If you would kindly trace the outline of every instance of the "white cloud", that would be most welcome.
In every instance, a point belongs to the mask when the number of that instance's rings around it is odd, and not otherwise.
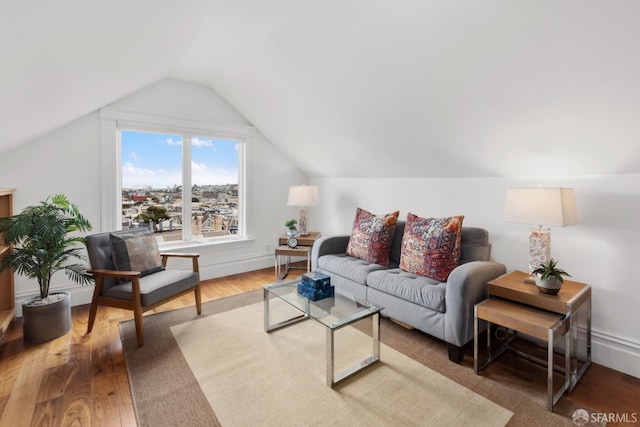
[[[170,146],[181,146],[182,144],[182,139],[178,140],[174,140],[174,139],[170,137],[165,140],[165,143]]]
[[[197,163],[192,161],[192,173],[206,173],[207,169],[207,166],[203,163]]]
[[[214,144],[211,140],[198,138],[192,138],[191,142],[193,147],[201,148],[206,147],[213,147]]]
[[[192,162],[192,183],[198,185],[221,185],[231,183],[238,183],[238,175],[237,170],[230,170],[223,168],[210,169],[203,163]]]
[[[180,171],[173,172],[162,169],[156,169],[140,168],[129,162],[128,162],[122,165],[122,184],[124,188],[144,186],[150,185],[154,187],[162,187],[171,186],[175,184],[179,184],[182,180]]]
[[[122,176],[152,176],[157,174],[157,172],[150,169],[140,168],[136,167],[133,163],[129,162],[123,164],[122,171]]]

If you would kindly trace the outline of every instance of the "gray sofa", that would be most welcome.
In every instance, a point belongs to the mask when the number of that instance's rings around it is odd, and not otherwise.
[[[336,292],[349,296],[357,300],[365,300],[384,307],[382,314],[447,342],[449,360],[460,363],[464,357],[463,346],[473,339],[473,317],[474,305],[487,297],[487,282],[507,272],[505,266],[489,260],[491,248],[486,230],[480,228],[462,227],[460,265],[451,272],[446,283],[409,273],[399,268],[401,245],[405,223],[398,220],[391,249],[389,266],[385,267],[345,255],[350,235],[322,237],[315,242],[312,249],[312,270],[329,275]]]

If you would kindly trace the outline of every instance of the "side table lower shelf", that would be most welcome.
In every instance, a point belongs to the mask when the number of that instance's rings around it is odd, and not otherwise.
[[[533,307],[497,298],[491,298],[476,305],[474,309],[474,370],[476,374],[508,349],[527,359],[543,365],[547,367],[547,409],[552,412],[554,406],[571,385],[571,344],[568,323],[562,315]],[[547,361],[539,359],[513,348],[509,345],[516,335],[511,335],[502,346],[494,351],[491,345],[491,324],[499,325],[517,333],[519,332],[547,342]],[[487,360],[480,364],[479,345],[479,324],[480,320],[488,322],[487,345]],[[554,343],[565,337],[564,354],[564,367],[556,368],[554,362]],[[564,374],[564,380],[558,391],[554,393],[553,380],[554,369]]]
[[[275,280],[278,281],[283,280],[291,269],[296,268],[305,269],[305,267],[295,267],[291,265],[291,257],[306,257],[306,272],[310,272],[311,264],[311,246],[300,246],[295,248],[291,248],[287,246],[281,246],[275,249]],[[282,271],[282,265],[280,259],[281,255],[285,257],[284,271]]]

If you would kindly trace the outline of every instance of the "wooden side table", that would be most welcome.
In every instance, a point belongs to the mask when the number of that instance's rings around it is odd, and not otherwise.
[[[565,280],[561,290],[557,295],[550,295],[540,292],[534,284],[524,282],[530,275],[520,271],[514,271],[489,282],[489,299],[476,305],[474,325],[474,368],[476,373],[508,348],[519,355],[548,367],[548,409],[552,410],[555,403],[565,391],[573,389],[591,363],[591,287],[583,283]],[[548,341],[548,360],[544,361],[509,347],[510,339],[495,354],[491,354],[490,341],[490,333],[488,338],[489,358],[483,365],[479,366],[478,353],[478,323],[480,319],[503,326],[508,329]],[[554,398],[552,390],[553,354],[553,343],[566,333],[565,367],[557,370],[565,373],[565,382]],[[582,361],[578,354],[578,328],[580,312],[586,312],[586,355]]]
[[[301,235],[297,236],[298,244],[297,248],[290,248],[287,244],[288,236],[284,235],[279,238],[279,245],[275,250],[275,280],[278,281],[283,280],[287,275],[291,269],[298,268],[305,269],[305,267],[294,267],[291,263],[291,257],[306,257],[306,272],[310,272],[311,266],[311,250],[314,243],[320,236],[320,232],[311,232],[307,235]],[[284,270],[282,270],[282,263],[280,257],[285,256]]]
[[[482,320],[499,325],[514,331],[524,333],[547,342],[547,359],[545,363],[547,367],[547,410],[552,411],[554,406],[570,385],[570,338],[566,324],[561,315],[529,306],[496,298],[492,298],[479,303],[475,306],[474,317],[474,370],[476,374],[505,351],[512,348],[508,346],[509,341],[494,353],[491,348],[491,334],[489,333],[487,338],[488,358],[482,365],[479,364],[478,323]],[[560,337],[565,337],[565,365],[563,370],[565,375],[564,382],[558,391],[554,393],[553,383],[554,361],[554,345]]]

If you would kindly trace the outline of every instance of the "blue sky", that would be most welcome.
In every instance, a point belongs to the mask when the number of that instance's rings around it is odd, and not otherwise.
[[[182,136],[163,134],[138,132],[123,130],[121,134],[122,148],[122,188],[139,187],[149,185],[153,187],[168,187],[181,184]],[[238,150],[236,141],[210,138],[192,138],[192,183],[197,185],[238,184]]]

